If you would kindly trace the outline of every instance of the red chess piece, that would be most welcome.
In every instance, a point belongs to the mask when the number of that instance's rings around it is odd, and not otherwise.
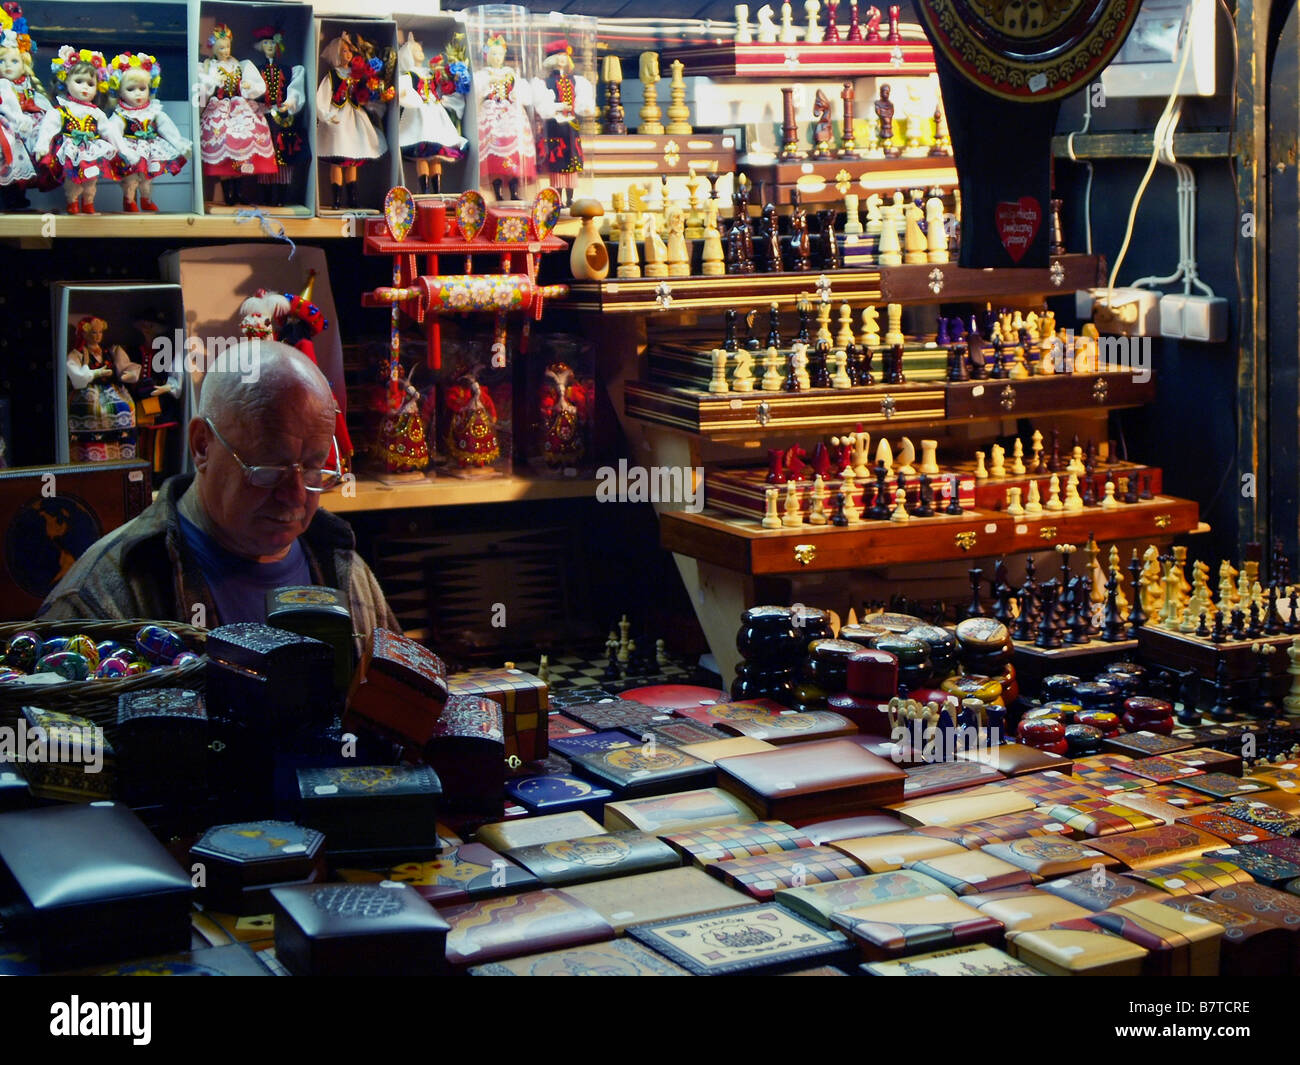
[[[892,5],[888,8],[890,25],[888,39],[888,43],[895,44],[901,43],[902,39],[899,27],[900,13],[900,7],[897,5]]]
[[[868,7],[866,14],[867,18],[867,28],[864,40],[868,43],[880,43],[882,39],[879,30],[879,26],[882,16],[881,12],[875,5]]]
[[[827,12],[828,22],[826,31],[823,39],[825,43],[839,43],[841,39],[837,24],[837,16],[838,0],[828,0],[827,7]]]
[[[859,20],[859,13],[858,0],[850,0],[851,12],[851,20],[847,40],[852,43],[860,43],[864,40]]]

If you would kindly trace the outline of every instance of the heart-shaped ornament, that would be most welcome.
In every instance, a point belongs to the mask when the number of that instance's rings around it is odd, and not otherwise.
[[[401,185],[389,190],[384,199],[384,217],[389,232],[393,239],[399,241],[405,240],[411,229],[415,218],[415,205],[410,191]]]
[[[1019,201],[997,203],[995,218],[1000,240],[1013,262],[1018,263],[1025,255],[1038,232],[1043,216],[1042,206],[1033,197],[1022,197]]]

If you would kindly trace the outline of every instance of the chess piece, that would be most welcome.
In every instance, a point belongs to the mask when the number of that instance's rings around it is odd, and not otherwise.
[[[846,301],[840,305],[837,331],[834,340],[834,345],[838,348],[849,349],[854,343],[854,337],[852,327],[852,309]]]
[[[811,252],[806,211],[802,204],[798,188],[791,191],[792,210],[791,217],[791,230],[789,238],[789,248],[791,256],[790,269],[797,272],[807,272],[811,267]]]
[[[804,7],[806,18],[805,43],[810,44],[820,43],[824,37],[819,18],[821,3],[817,0],[805,0]]]
[[[747,273],[754,273],[754,252],[753,233],[749,212],[749,201],[751,186],[747,177],[742,173],[735,184],[732,196],[733,207],[732,232],[739,234],[741,259],[740,272]]]
[[[830,210],[820,210],[817,215],[819,221],[818,242],[818,252],[819,264],[822,269],[839,269],[842,265],[839,246],[834,230],[834,212]]]
[[[1232,720],[1235,715],[1235,700],[1231,681],[1228,679],[1226,660],[1224,656],[1220,654],[1217,661],[1214,684],[1215,701],[1207,713],[1213,720],[1221,722]]]
[[[900,487],[896,489],[894,497],[895,507],[890,516],[890,522],[905,523],[910,520],[910,516],[907,510],[906,503],[906,490]]]
[[[842,113],[841,145],[836,154],[840,160],[856,160],[860,158],[855,137],[855,88],[852,80],[843,81],[841,93]],[[856,0],[853,0],[855,15],[856,13]]]
[[[1292,586],[1288,601],[1288,614],[1284,629],[1288,635],[1293,635],[1300,631],[1300,602],[1298,598],[1300,591],[1296,586]]]
[[[904,241],[904,264],[922,264],[928,262],[928,243],[926,234],[921,228],[921,223],[924,219],[924,211],[913,204],[907,204],[904,209],[905,228]]]
[[[812,143],[811,158],[818,160],[827,160],[833,158],[835,151],[830,99],[822,89],[818,89],[815,95],[812,112],[813,124],[810,138]]]
[[[1194,634],[1200,638],[1206,638],[1210,636],[1210,630],[1207,624],[1207,614],[1204,610],[1199,613],[1199,623],[1194,630]]]
[[[989,471],[990,478],[1001,479],[1007,477],[1007,472],[1005,466],[1005,448],[998,444],[993,444],[991,448],[991,461]]]
[[[798,492],[798,481],[792,479],[786,483],[786,492],[784,506],[784,511],[781,521],[782,526],[789,527],[795,527],[802,526],[804,522]]]
[[[799,160],[805,158],[807,153],[799,147],[799,128],[797,123],[793,95],[794,91],[793,87],[782,87],[782,145],[778,158],[783,161]]]
[[[913,465],[915,458],[915,448],[909,437],[903,437],[901,443],[902,444],[898,461],[895,465],[895,472],[907,476],[914,476],[917,472]]]
[[[680,208],[674,208],[669,212],[668,229],[668,238],[666,248],[667,272],[668,276],[685,277],[690,275],[690,254],[685,241],[685,214]]]
[[[1070,474],[1067,482],[1066,493],[1064,501],[1064,512],[1069,513],[1081,513],[1084,508],[1084,502],[1078,491],[1079,480],[1076,474]]]
[[[625,613],[621,618],[618,626],[620,634],[619,647],[617,654],[617,660],[625,665],[630,659],[630,631],[631,625],[628,617]]]
[[[1112,568],[1106,586],[1107,591],[1105,612],[1103,616],[1103,627],[1101,638],[1104,642],[1116,642],[1123,638],[1122,619],[1117,603],[1117,594],[1119,583],[1118,573]]]
[[[847,372],[848,355],[844,349],[836,349],[833,354],[835,371],[831,378],[831,387],[837,389],[849,389],[854,385]]]
[[[768,392],[780,391],[782,387],[782,379],[779,372],[780,358],[779,351],[774,347],[769,347],[764,358],[764,374],[761,380],[761,390]]]
[[[989,478],[989,474],[985,466],[985,453],[982,451],[975,451],[976,464],[974,474],[975,480],[985,480]]]
[[[831,387],[831,380],[828,365],[830,346],[825,342],[819,340],[812,352],[808,357],[809,387],[818,389]]]
[[[796,43],[798,38],[793,19],[793,7],[788,1],[781,4],[781,27],[779,37],[780,43],[791,44]]]
[[[622,71],[619,57],[607,54],[603,63],[601,80],[605,87],[605,105],[602,124],[602,132],[607,135],[625,135],[627,131],[624,108],[621,103],[621,93]]]
[[[1021,517],[1026,515],[1026,509],[1021,501],[1022,489],[1018,486],[1014,486],[1007,489],[1006,503],[1005,510],[1007,514],[1016,517]]]
[[[778,28],[772,17],[774,12],[770,5],[765,5],[757,12],[758,30],[758,43],[771,44],[777,43],[778,35]]]
[[[1025,515],[1029,517],[1039,517],[1043,514],[1044,510],[1040,495],[1039,484],[1038,480],[1029,480],[1028,485],[1028,492],[1024,507]]]
[[[918,484],[918,505],[909,512],[913,517],[926,518],[934,516],[935,512],[933,505],[933,490],[930,477],[925,474],[921,474]]]
[[[907,342],[902,330],[901,320],[902,316],[902,304],[890,303],[887,307],[888,328],[884,338],[884,344],[888,346],[903,345]]]
[[[1183,546],[1173,546],[1172,551],[1175,560],[1174,567],[1178,578],[1179,600],[1180,608],[1185,608],[1190,600],[1191,586],[1185,575],[1185,568],[1187,557],[1187,548]]]
[[[892,5],[888,8],[889,22],[889,31],[887,39],[887,43],[894,44],[902,43],[902,38],[900,30],[900,7],[897,5]]]
[[[836,492],[833,497],[835,510],[830,520],[831,525],[837,527],[842,527],[847,526],[849,522],[845,512],[846,502],[845,494],[842,492]]]
[[[752,43],[753,39],[751,28],[748,20],[749,12],[749,5],[737,5],[734,9],[737,25],[737,30],[735,40],[736,44],[747,44]]]
[[[801,368],[801,363],[806,363],[806,349],[804,345],[795,343],[787,360],[787,367],[782,390],[788,393],[802,391]]]
[[[780,273],[784,268],[779,230],[779,221],[775,205],[769,203],[764,205],[761,218],[759,247],[761,251],[762,268],[765,272]]]
[[[639,278],[641,274],[640,259],[636,242],[636,227],[632,213],[624,213],[621,217],[621,223],[616,273],[619,278]]]
[[[668,122],[664,128],[665,133],[671,135],[689,135],[693,133],[693,128],[690,123],[690,111],[686,101],[686,86],[684,78],[684,66],[680,60],[674,60],[670,66],[671,73],[670,84],[670,103],[667,109]]]
[[[878,309],[874,306],[870,305],[863,309],[861,317],[862,326],[859,338],[859,345],[865,349],[874,349],[880,347],[882,342],[878,329]]]
[[[808,522],[813,525],[826,525],[828,520],[824,507],[825,498],[827,494],[823,477],[819,474],[814,480],[812,491],[812,500]]]
[[[1060,497],[1060,483],[1058,474],[1053,474],[1050,479],[1049,484],[1049,497],[1044,507],[1046,511],[1055,512],[1064,511],[1064,505]]]
[[[809,360],[808,349],[806,345],[795,345],[791,360],[792,366],[797,379],[800,391],[808,391],[812,386],[809,368]]]
[[[1282,703],[1286,717],[1300,717],[1300,637],[1292,641],[1286,652],[1290,663],[1287,669],[1287,673],[1294,678],[1290,688]]]
[[[669,661],[666,651],[666,647],[665,640],[661,638],[655,641],[655,652],[654,657],[655,665],[661,668],[669,665]]]
[[[1147,623],[1147,615],[1144,608],[1145,580],[1142,563],[1135,548],[1132,553],[1132,557],[1128,567],[1133,593],[1133,600],[1131,609],[1129,614],[1127,636],[1131,639],[1138,638],[1139,630]]]
[[[932,197],[926,201],[925,211],[926,221],[927,262],[940,264],[949,262],[949,247],[942,200],[936,197]]]
[[[720,232],[718,226],[716,201],[709,200],[705,208],[705,227],[702,254],[701,273],[706,276],[722,276],[725,272],[725,259]]]
[[[968,572],[968,578],[971,589],[971,599],[961,612],[962,619],[984,616],[985,611],[980,599],[980,594],[983,572],[982,568],[971,568]]]
[[[903,250],[894,221],[901,213],[901,209],[887,204],[883,209],[884,216],[882,228],[877,248],[877,258],[880,266],[897,266],[903,264]]]
[[[667,250],[666,244],[658,234],[654,214],[647,214],[645,218],[644,263],[644,277],[668,277]]]
[[[1136,504],[1139,500],[1138,477],[1134,474],[1122,479],[1124,487],[1122,499],[1125,504]]]
[[[887,473],[893,472],[894,467],[892,449],[887,439],[882,437],[877,446],[876,459],[877,465],[883,467]]]
[[[841,40],[837,23],[837,11],[839,0],[827,0],[826,4],[827,16],[827,25],[825,34],[823,39],[825,43],[836,44]]]
[[[951,474],[948,478],[949,490],[949,502],[944,511],[945,514],[954,515],[959,515],[963,513],[959,497],[959,475],[955,474]]]
[[[895,106],[890,98],[891,92],[889,84],[880,84],[879,90],[880,95],[874,104],[874,110],[879,122],[879,138],[885,158],[898,158],[901,154],[901,149],[894,144],[894,122]]]
[[[846,193],[844,199],[845,221],[842,232],[846,237],[863,235],[864,229],[860,216],[860,197],[855,193]]]
[[[711,394],[727,393],[729,389],[726,375],[727,371],[728,353],[723,349],[719,348],[712,351],[712,358],[713,368],[712,377],[708,389]]]
[[[1216,644],[1224,642],[1227,638],[1227,634],[1224,620],[1226,616],[1226,612],[1221,610],[1216,613],[1213,627],[1210,638]]]
[[[688,241],[704,239],[705,234],[705,219],[702,209],[702,205],[698,197],[700,180],[692,163],[685,185],[688,191],[688,206],[685,223],[684,235]]]
[[[861,511],[854,497],[857,487],[852,471],[848,471],[842,479],[841,490],[845,498],[844,514],[849,525],[860,524],[862,520]]]
[[[752,368],[754,361],[754,355],[745,349],[736,353],[736,367],[732,375],[731,384],[731,390],[738,392],[752,392],[754,386]]]
[[[1093,479],[1089,476],[1084,476],[1081,481],[1082,487],[1082,492],[1081,499],[1084,507],[1092,507],[1098,504],[1095,493]]]
[[[867,512],[867,516],[873,520],[889,520],[891,515],[886,484],[888,473],[886,465],[882,462],[877,464],[874,473],[876,480],[872,505]]]
[[[936,458],[938,442],[935,440],[921,439],[921,461],[917,467],[917,472],[928,475],[938,475],[940,471]]]
[[[1019,437],[1013,439],[1013,457],[1010,469],[1011,474],[1015,476],[1022,476],[1026,473],[1026,469],[1023,459],[1023,443]]]

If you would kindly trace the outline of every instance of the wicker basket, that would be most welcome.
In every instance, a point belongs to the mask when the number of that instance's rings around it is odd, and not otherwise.
[[[29,705],[83,717],[102,727],[111,735],[116,730],[118,697],[126,692],[167,687],[183,687],[201,692],[206,661],[204,654],[207,630],[183,624],[134,619],[121,621],[97,621],[75,620],[51,622],[19,622],[0,625],[0,646],[5,646],[17,633],[29,631],[46,638],[84,634],[98,643],[109,639],[134,649],[135,634],[144,625],[159,624],[178,636],[189,650],[200,656],[195,662],[112,680],[69,681],[62,684],[35,688],[24,685],[0,683],[0,725],[15,725],[23,707]]]

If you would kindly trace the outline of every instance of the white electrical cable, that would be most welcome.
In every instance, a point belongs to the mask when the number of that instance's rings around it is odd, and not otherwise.
[[[1095,169],[1093,163],[1089,161],[1084,161],[1087,171],[1087,179],[1085,187],[1084,213],[1086,244],[1086,253],[1092,255],[1091,196],[1091,191]],[[1092,115],[1091,102],[1091,88],[1085,94],[1085,108],[1084,123],[1080,130],[1070,132],[1067,138],[1067,153],[1072,162],[1079,162],[1074,151],[1073,142],[1075,135],[1084,134],[1089,130]]]
[[[1190,20],[1185,28],[1182,44],[1182,55],[1174,82],[1174,86],[1164,110],[1156,124],[1153,150],[1147,169],[1140,182],[1132,203],[1123,240],[1108,282],[1108,301],[1113,301],[1113,291],[1125,256],[1131,242],[1137,213],[1142,197],[1158,163],[1171,118],[1176,122],[1174,115],[1175,107],[1178,102],[1181,83],[1192,50],[1188,38],[1190,27]]]

